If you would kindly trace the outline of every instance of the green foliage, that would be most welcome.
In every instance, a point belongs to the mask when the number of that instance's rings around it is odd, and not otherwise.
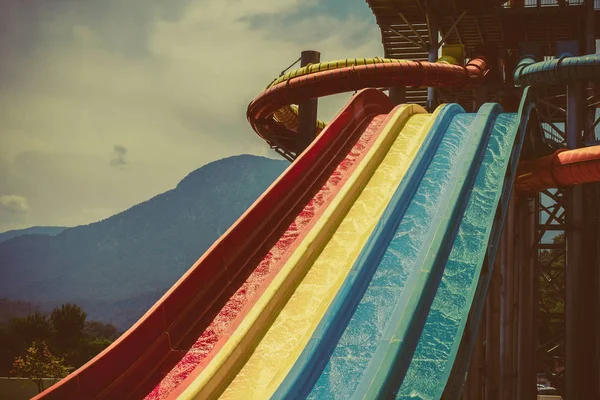
[[[68,303],[54,309],[51,314],[50,319],[55,332],[60,338],[74,340],[79,338],[82,334],[86,317],[86,313],[78,306],[74,304]]]
[[[112,341],[117,339],[119,335],[115,326],[107,323],[103,323],[99,321],[86,321],[84,325],[83,331],[84,335],[90,338],[95,339],[100,338],[104,338],[108,339]]]
[[[22,318],[14,318],[9,321],[4,328],[0,328],[0,353],[0,375],[7,375],[15,359],[20,357],[22,359],[34,343],[44,343],[52,354],[60,355],[62,362],[69,366],[76,368],[80,367],[112,343],[118,336],[116,328],[112,325],[96,321],[86,321],[86,313],[78,306],[74,304],[65,304],[60,307],[56,307],[49,316],[43,313],[37,312]]]
[[[23,341],[29,344],[37,340],[42,340],[49,337],[52,333],[52,326],[46,314],[37,311],[25,317],[21,318],[15,318],[10,320],[7,325],[7,330],[13,333]]]
[[[10,375],[29,379],[37,385],[39,394],[46,389],[46,384],[45,379],[50,379],[50,386],[69,374],[74,369],[64,364],[64,360],[51,354],[45,342],[33,342],[23,357],[16,357],[13,364],[13,369]]]
[[[50,339],[53,334],[52,326],[46,315],[37,311],[25,317],[11,319],[0,332],[0,343],[4,344],[0,348],[0,374],[6,376],[12,364],[13,359],[17,356],[24,354],[28,347],[35,341],[39,342]]]

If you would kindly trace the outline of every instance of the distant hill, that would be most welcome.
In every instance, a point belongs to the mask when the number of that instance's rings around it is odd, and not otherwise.
[[[16,230],[11,230],[0,234],[0,243],[4,242],[15,237],[31,234],[35,234],[44,235],[54,236],[68,228],[64,227],[55,227],[37,226],[28,228]]]
[[[34,302],[46,310],[67,301],[79,303],[92,319],[112,323],[120,329],[125,329],[148,309],[263,192],[288,166],[289,162],[248,155],[242,155],[213,162],[196,170],[183,179],[175,188],[100,222],[67,229],[55,236],[43,235],[24,235],[0,244],[0,297]]]
[[[0,298],[0,327],[13,318],[24,317],[32,313],[40,310],[40,307],[38,305],[23,301],[12,301],[5,298]]]

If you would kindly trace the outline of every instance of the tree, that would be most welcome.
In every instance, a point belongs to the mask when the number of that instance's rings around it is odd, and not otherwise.
[[[52,326],[46,314],[36,312],[26,317],[10,319],[4,329],[0,329],[0,374],[4,375],[8,373],[12,365],[14,358],[24,354],[29,346],[35,341],[40,342],[44,340],[48,340],[52,335]]]
[[[116,327],[111,324],[98,321],[86,321],[83,331],[84,335],[92,339],[103,338],[107,339],[111,341],[118,339],[119,334],[117,331]]]
[[[9,374],[15,357],[24,355],[33,342],[45,342],[51,353],[63,358],[67,365],[78,368],[95,356],[112,343],[120,335],[113,325],[96,321],[86,321],[86,313],[78,306],[74,304],[65,304],[54,309],[49,317],[45,314],[37,312],[23,318],[12,318],[5,327],[0,327],[0,376]]]
[[[53,356],[50,352],[45,342],[35,342],[27,350],[25,357],[16,357],[13,364],[13,368],[11,375],[28,379],[32,381],[37,385],[38,391],[40,393],[66,376],[74,369],[64,364],[64,359]],[[50,385],[46,386],[44,379],[50,379]]]
[[[61,339],[72,340],[80,338],[85,324],[86,314],[79,305],[68,303],[55,308],[54,309],[51,314],[50,319],[56,333]]]

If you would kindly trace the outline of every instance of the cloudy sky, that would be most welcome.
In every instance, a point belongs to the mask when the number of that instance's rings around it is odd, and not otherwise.
[[[247,105],[279,72],[299,57],[301,49],[321,50],[323,61],[351,57],[382,56],[380,37],[374,18],[363,0],[0,0],[0,232],[35,225],[73,226],[103,219],[175,186],[186,174],[211,161],[236,154],[248,153],[275,157],[249,127],[245,115]],[[348,98],[348,94],[320,100],[320,117],[329,120]]]

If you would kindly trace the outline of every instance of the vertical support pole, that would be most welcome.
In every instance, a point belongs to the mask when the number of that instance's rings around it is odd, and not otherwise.
[[[534,399],[536,395],[535,354],[535,342],[534,305],[534,268],[532,248],[535,230],[534,219],[534,202],[531,198],[519,204],[518,217],[520,227],[519,231],[520,237],[519,271],[520,279],[519,285],[518,350],[517,393],[517,400],[527,400]]]
[[[582,233],[583,223],[583,189],[581,185],[577,185],[567,190],[567,201],[566,220],[567,224],[566,245],[566,363],[566,399],[585,399],[586,386],[589,387],[588,372],[588,366],[586,362],[586,353],[590,350],[585,315],[586,301],[584,289],[585,271],[583,260],[583,237]],[[582,118],[582,106],[583,88],[582,83],[578,82],[567,85],[567,121],[566,128],[568,148],[573,149],[581,146]]]
[[[581,114],[583,94],[582,82],[572,82],[567,87],[567,99],[566,122],[567,145],[569,149],[574,149],[579,147],[582,141],[581,132],[583,127],[581,123]]]
[[[480,371],[482,359],[484,353],[483,348],[483,342],[484,330],[482,325],[477,331],[477,335],[472,353],[467,375],[467,379],[463,393],[463,400],[481,400],[483,393],[483,380]],[[482,315],[481,323],[483,324],[484,316]]]
[[[594,0],[585,0],[585,28],[584,26],[585,32],[584,54],[594,54],[596,51],[595,22]],[[590,129],[595,120],[596,113],[596,109],[592,107],[585,107],[584,124],[583,128],[589,135],[583,139],[586,140],[595,140],[595,133],[593,129]],[[594,82],[590,81],[585,84],[585,87],[588,87],[592,93],[594,92]],[[585,97],[587,97],[586,93]]]
[[[514,256],[514,194],[510,198],[502,240],[501,267],[502,282],[501,291],[501,337],[500,341],[501,349],[501,382],[500,387],[501,391],[499,399],[504,400],[510,400],[514,399],[513,382],[514,372],[512,366],[514,357],[513,350],[514,334],[513,336],[514,322],[514,302],[513,298],[514,284],[514,267],[515,263]]]
[[[306,101],[298,105],[298,134],[297,139],[298,149],[298,154],[305,150],[316,137],[317,110],[318,106],[318,99],[314,98]],[[301,66],[303,67],[309,64],[315,64],[320,62],[320,53],[312,50],[306,50],[301,52]]]
[[[431,63],[437,61],[438,57],[438,30],[439,30],[436,17],[432,17],[430,20],[430,28],[431,36],[429,39],[429,45],[430,43],[428,59]],[[427,91],[427,105],[430,112],[432,112],[437,106],[437,92],[436,88],[429,87]]]
[[[500,302],[501,280],[501,257],[497,256],[493,267],[491,279],[486,301],[486,337],[485,341],[486,345],[486,376],[485,399],[499,399],[500,393],[500,384],[501,372],[500,365],[501,361],[500,352]]]
[[[389,96],[395,106],[396,105],[402,104],[406,102],[406,87],[402,86],[403,87],[391,87],[389,90]]]
[[[473,112],[477,112],[480,107],[487,101],[488,95],[488,87],[486,86],[479,86],[473,89],[474,98],[473,101]]]
[[[586,352],[581,355],[587,357],[584,361],[587,374],[586,381],[593,382],[598,378],[600,373],[599,368],[600,356],[598,347],[599,331],[598,314],[600,310],[595,299],[598,295],[599,254],[598,249],[598,226],[599,221],[598,214],[599,209],[597,187],[598,183],[582,184],[582,241],[583,251],[581,279],[581,286],[578,291],[583,308],[580,312],[581,324],[585,324],[584,331],[576,333],[578,339],[582,339]],[[600,392],[595,385],[589,385],[584,394],[585,398],[600,398]]]
[[[596,206],[595,215],[592,221],[594,224],[595,239],[594,248],[597,254],[595,269],[596,267],[596,277],[595,281],[597,290],[596,295],[596,313],[600,313],[600,271],[598,268],[598,264],[600,264],[600,185],[595,185],[595,196]],[[600,397],[600,318],[596,318],[596,350],[597,374],[595,378],[597,383],[596,388],[598,395],[597,397]]]
[[[513,256],[514,263],[513,270],[513,289],[511,295],[512,314],[513,316],[512,335],[511,380],[511,390],[513,395],[510,400],[517,399],[517,380],[519,368],[519,325],[521,310],[519,299],[520,288],[521,284],[520,263],[520,257],[522,252],[521,247],[523,247],[522,238],[518,228],[520,224],[516,223],[520,219],[519,206],[515,200],[514,209],[515,221],[514,240],[515,246]]]
[[[586,0],[585,3],[585,54],[594,54],[596,46],[595,41],[595,19],[594,4],[594,0]]]
[[[600,312],[600,274],[600,259],[598,226],[600,214],[599,183],[583,185],[583,198],[586,203],[583,209],[585,226],[584,264],[587,271],[585,279],[587,296],[596,296],[597,301],[587,301],[586,316],[597,316]],[[590,362],[589,368],[590,374],[588,379],[598,382],[593,392],[587,393],[593,398],[600,398],[600,321],[595,317],[596,322],[595,326],[591,327],[590,344],[595,346],[593,358]],[[595,21],[594,0],[585,0],[585,54],[592,54],[596,52]],[[591,128],[596,118],[596,110],[593,106],[588,108],[585,103],[584,128],[588,135],[583,140],[595,140],[595,130]],[[594,92],[595,82],[589,82],[587,86]]]

